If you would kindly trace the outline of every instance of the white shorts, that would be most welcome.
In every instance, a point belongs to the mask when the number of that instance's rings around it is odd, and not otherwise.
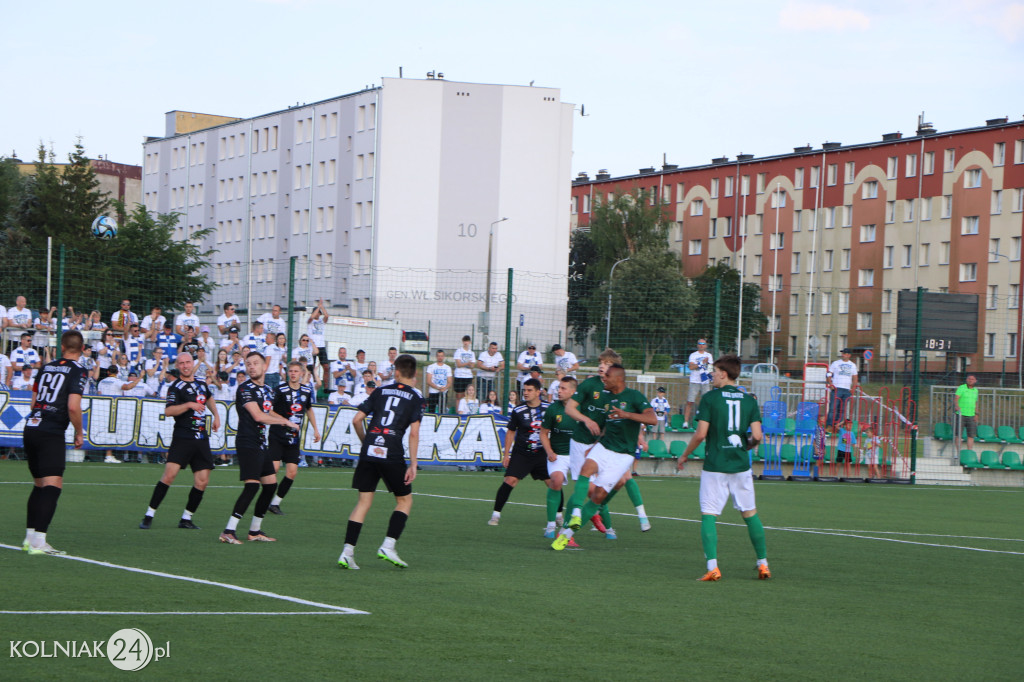
[[[561,472],[563,475],[563,480],[567,482],[570,478],[570,456],[566,455],[557,455],[555,463],[548,460],[547,464],[549,477],[553,477],[556,472]]]
[[[734,508],[741,512],[750,511],[756,509],[752,472],[750,469],[742,472],[734,473],[729,473],[701,471],[699,500],[702,514],[721,515],[731,494]]]
[[[603,488],[610,493],[627,472],[631,470],[634,459],[632,454],[619,453],[609,450],[599,443],[593,446],[586,458],[595,462],[598,467],[598,473],[590,478],[590,482],[597,487]]]
[[[872,448],[862,452],[861,462],[862,464],[877,465],[878,463],[878,449]]]
[[[569,457],[570,469],[570,476],[572,480],[578,479],[583,465],[587,457],[587,453],[594,444],[585,444],[571,439],[570,444],[570,453]]]

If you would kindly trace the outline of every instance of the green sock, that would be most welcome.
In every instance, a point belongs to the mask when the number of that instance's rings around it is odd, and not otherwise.
[[[601,506],[590,500],[587,500],[582,509],[582,515],[583,524],[582,529],[586,524],[599,510]]]
[[[609,511],[607,505],[607,497],[605,501],[599,508],[598,512],[600,515],[602,521],[606,528],[611,528],[612,524]]]
[[[766,546],[765,533],[763,525],[757,514],[744,519],[748,528],[748,533],[758,559],[766,559],[767,555]]]
[[[619,489],[613,489],[613,490],[608,493],[603,501],[602,505],[606,507],[619,491]]]
[[[549,488],[547,491],[546,501],[547,515],[547,521],[554,524],[558,509],[561,502],[561,490],[554,490]]]
[[[643,500],[637,483],[634,479],[630,478],[626,482],[624,487],[634,507],[638,507],[643,505]]]
[[[709,560],[717,559],[717,541],[716,518],[714,515],[703,514],[701,518],[701,537],[702,545],[706,559]]]
[[[573,510],[582,507],[587,498],[590,480],[587,476],[580,476],[577,480],[571,497],[565,509],[564,520],[564,527],[568,528]]]

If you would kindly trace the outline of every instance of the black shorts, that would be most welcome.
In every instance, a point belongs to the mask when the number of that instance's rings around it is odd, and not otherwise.
[[[300,450],[299,443],[287,444],[272,437],[269,442],[269,450],[271,461],[282,461],[287,464],[298,464],[300,460]]]
[[[531,475],[534,480],[545,480],[549,479],[547,458],[542,450],[540,455],[527,455],[518,453],[513,450],[510,457],[509,466],[506,468],[505,475],[520,479],[524,479],[527,475]]]
[[[454,377],[454,388],[455,392],[460,394],[465,392],[467,386],[468,386],[472,383],[473,379],[472,377]]]
[[[267,476],[276,474],[268,449],[239,448],[236,453],[239,465],[239,480],[243,481],[260,479]]]
[[[39,430],[35,428],[25,428],[23,435],[23,446],[27,457],[30,473],[33,478],[40,478],[54,476],[63,476],[66,464],[66,446],[63,432],[59,434]]]
[[[360,492],[375,492],[379,481],[383,480],[387,490],[397,497],[410,495],[412,491],[412,486],[404,481],[409,464],[403,459],[393,458],[380,458],[361,455],[358,461],[353,477],[352,487]]]
[[[330,366],[330,361],[329,361],[326,347],[318,347],[318,353],[316,357],[320,364],[326,366]]]
[[[167,462],[178,464],[182,469],[190,465],[193,472],[214,468],[213,463],[213,457],[208,438],[199,439],[183,437],[173,437],[166,458]]]

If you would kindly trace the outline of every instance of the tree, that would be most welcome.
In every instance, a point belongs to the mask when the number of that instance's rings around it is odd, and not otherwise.
[[[598,255],[593,243],[588,234],[580,229],[572,233],[570,241],[567,317],[568,335],[578,344],[584,347],[595,323],[590,310],[590,295],[597,287],[599,283],[595,281],[596,265]]]
[[[622,259],[631,257],[649,249],[667,253],[667,241],[670,222],[666,214],[666,206],[650,191],[637,189],[631,193],[627,192],[613,195],[606,201],[595,200],[590,223],[590,237],[598,256],[594,275],[599,280],[606,279],[614,263]]]
[[[738,330],[743,340],[759,335],[767,328],[768,319],[760,310],[761,286],[748,282],[743,284],[742,315],[740,309],[740,272],[727,264],[719,263],[706,269],[691,282],[699,305],[694,317],[692,329],[686,338],[685,347],[694,347],[698,338],[708,338],[713,352],[739,352],[736,342]],[[716,334],[716,307],[718,321]]]
[[[0,159],[0,232],[4,231],[13,226],[16,219],[16,213],[23,195],[25,179],[19,171],[17,161],[5,157]]]

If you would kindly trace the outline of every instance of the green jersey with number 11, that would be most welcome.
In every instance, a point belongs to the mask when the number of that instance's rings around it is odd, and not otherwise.
[[[697,414],[697,420],[709,423],[706,439],[706,449],[703,470],[708,471],[726,473],[737,473],[750,469],[750,460],[747,448],[747,434],[751,424],[762,421],[756,397],[739,390],[737,386],[731,385],[710,391],[701,400]]]

